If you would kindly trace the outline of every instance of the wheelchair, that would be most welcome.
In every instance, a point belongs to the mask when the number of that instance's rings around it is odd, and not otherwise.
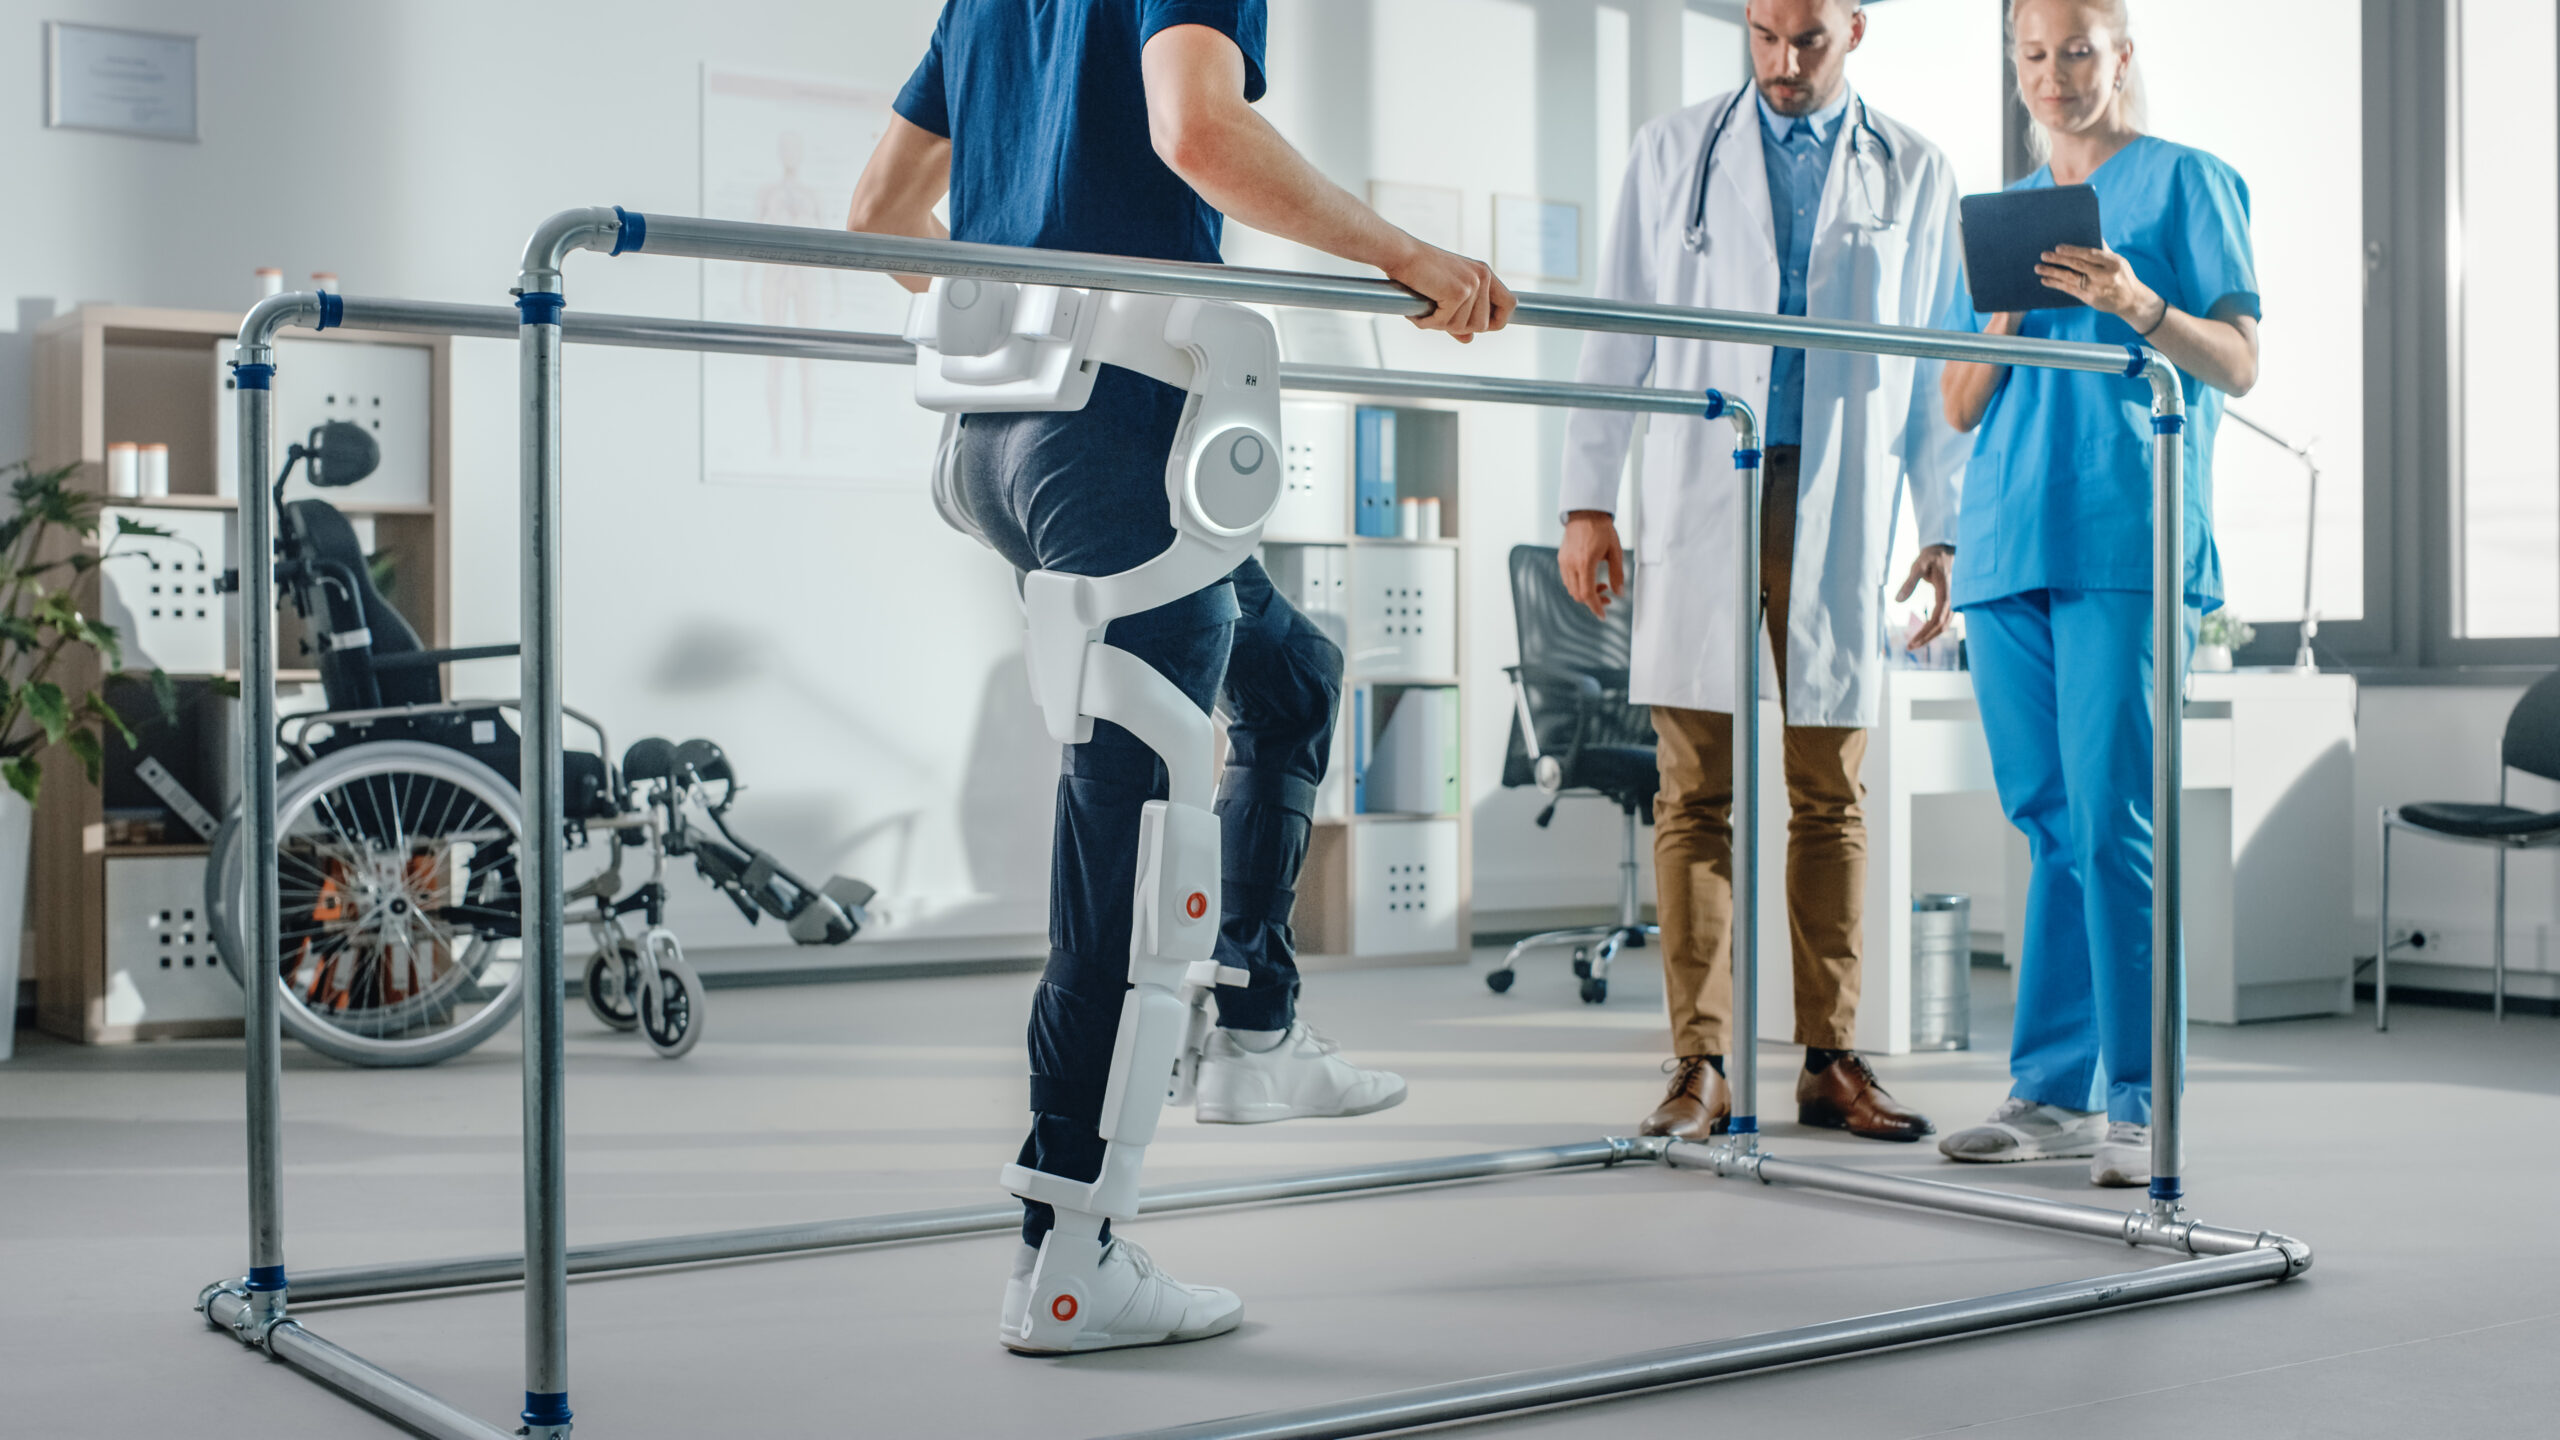
[[[378,590],[352,524],[325,499],[282,499],[293,465],[307,461],[314,486],[354,484],[379,463],[372,436],[350,423],[328,422],[292,448],[275,484],[278,585],[312,637],[326,708],[279,718],[278,851],[280,936],[264,968],[277,986],[283,1029],[316,1051],[355,1066],[430,1065],[468,1051],[508,1024],[523,999],[521,850],[520,741],[512,701],[446,699],[437,668],[446,662],[516,655],[517,645],[430,651]],[[840,875],[814,887],[732,830],[726,815],[741,789],[728,757],[710,740],[638,740],[614,766],[603,726],[566,706],[563,713],[594,735],[595,750],[567,750],[562,768],[570,849],[601,841],[609,850],[603,870],[564,896],[570,923],[583,923],[594,943],[582,986],[589,1010],[615,1031],[638,1031],[659,1056],[680,1058],[701,1038],[703,989],[665,920],[667,860],[684,857],[753,924],[771,914],[799,945],[842,945],[871,921],[872,887]],[[245,985],[251,972],[239,932],[247,870],[236,804],[214,835],[206,868],[206,906],[224,965]],[[646,876],[625,894],[622,867],[633,852],[646,858]]]

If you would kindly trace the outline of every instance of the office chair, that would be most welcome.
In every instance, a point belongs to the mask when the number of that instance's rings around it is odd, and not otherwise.
[[[2390,918],[2391,837],[2396,828],[2454,843],[2490,847],[2497,853],[2492,950],[2492,1016],[2503,1020],[2506,963],[2507,857],[2511,852],[2560,846],[2560,813],[2539,813],[2506,805],[2510,772],[2519,770],[2545,780],[2560,780],[2560,671],[2529,687],[2512,710],[2501,741],[2499,803],[2422,802],[2380,809],[2380,899],[2375,977],[2377,1031],[2388,1030],[2388,963],[2392,940]]]
[[[1562,582],[1556,547],[1523,545],[1511,550],[1509,564],[1520,664],[1505,668],[1513,689],[1514,719],[1502,782],[1506,788],[1533,786],[1548,799],[1535,824],[1549,826],[1560,798],[1568,794],[1603,796],[1620,806],[1623,824],[1618,917],[1613,924],[1541,933],[1518,941],[1485,980],[1496,994],[1510,989],[1520,957],[1534,948],[1570,946],[1585,1003],[1605,1002],[1610,968],[1621,949],[1641,948],[1659,928],[1642,922],[1638,882],[1637,824],[1650,824],[1659,778],[1649,709],[1627,701],[1631,623],[1629,602],[1621,596],[1602,621],[1571,597]]]

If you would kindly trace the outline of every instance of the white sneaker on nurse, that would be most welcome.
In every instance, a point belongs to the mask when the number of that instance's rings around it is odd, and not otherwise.
[[[2096,1186],[2114,1188],[2147,1187],[2152,1177],[2152,1144],[2148,1125],[2115,1121],[2107,1127],[2105,1137],[2096,1150],[2091,1163],[2091,1183]]]
[[[2085,1112],[2027,1101],[2013,1095],[2004,1100],[1984,1124],[1956,1131],[1941,1139],[1939,1149],[1948,1159],[1974,1163],[2002,1163],[2055,1158],[2077,1158],[2095,1154],[2107,1129],[2103,1111]]]
[[[1298,1021],[1269,1049],[1258,1052],[1245,1048],[1228,1029],[1218,1029],[1205,1044],[1198,1082],[1197,1117],[1202,1123],[1255,1124],[1296,1118],[1357,1116],[1383,1110],[1403,1102],[1408,1091],[1403,1078],[1389,1071],[1360,1069],[1339,1056],[1336,1045]]]
[[[1241,1321],[1241,1300],[1232,1292],[1218,1287],[1187,1285],[1163,1273],[1143,1249],[1116,1235],[1104,1248],[1091,1274],[1080,1278],[1073,1295],[1061,1294],[1052,1300],[1054,1324],[1035,1325],[1031,1313],[1034,1275],[1040,1251],[1028,1245],[1019,1245],[1006,1289],[999,1339],[1007,1348],[1023,1354],[1062,1354],[1165,1344],[1213,1337],[1235,1329]]]

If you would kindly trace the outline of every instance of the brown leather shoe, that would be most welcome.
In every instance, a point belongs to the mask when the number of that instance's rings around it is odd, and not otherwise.
[[[1796,1091],[1799,1124],[1840,1129],[1863,1138],[1910,1143],[1934,1132],[1930,1121],[1891,1098],[1861,1054],[1845,1053],[1820,1073],[1800,1073]]]
[[[1712,1068],[1704,1055],[1679,1057],[1664,1067],[1674,1075],[1662,1104],[1643,1122],[1639,1134],[1646,1136],[1666,1136],[1689,1141],[1702,1141],[1726,1131],[1732,1110],[1731,1094],[1725,1077]]]

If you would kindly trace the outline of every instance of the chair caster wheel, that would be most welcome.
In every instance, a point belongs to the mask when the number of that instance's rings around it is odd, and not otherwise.
[[[1580,988],[1580,997],[1585,1003],[1596,1004],[1605,1002],[1608,991],[1608,981],[1604,978],[1594,977],[1585,979]]]
[[[1626,933],[1623,943],[1623,948],[1630,949],[1643,949],[1647,943],[1645,934],[1640,930],[1633,930]]]
[[[1572,971],[1578,978],[1589,979],[1591,975],[1590,950],[1586,947],[1576,947],[1572,953]]]
[[[1498,994],[1507,992],[1512,986],[1515,976],[1511,969],[1499,969],[1489,972],[1485,977],[1485,982],[1491,991]]]

